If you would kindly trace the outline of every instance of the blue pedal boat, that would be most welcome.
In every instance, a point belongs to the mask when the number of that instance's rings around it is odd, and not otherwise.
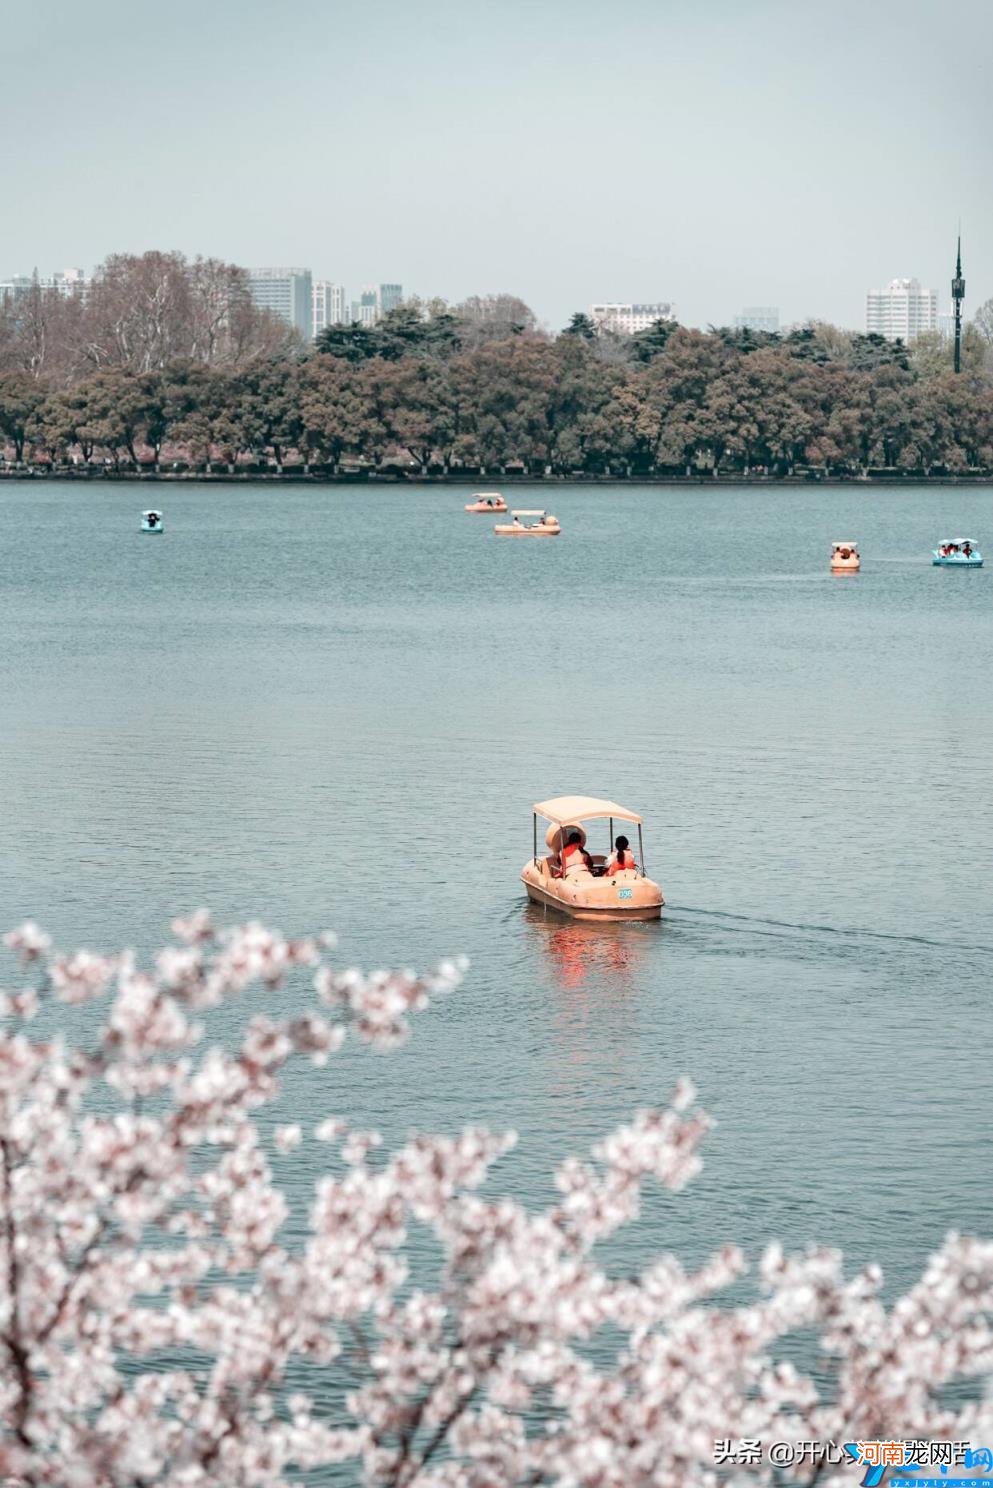
[[[149,510],[142,513],[141,530],[148,533],[162,532],[164,527],[162,513],[156,510]]]
[[[932,554],[933,566],[956,566],[983,567],[982,555],[975,543],[968,539],[941,541]]]

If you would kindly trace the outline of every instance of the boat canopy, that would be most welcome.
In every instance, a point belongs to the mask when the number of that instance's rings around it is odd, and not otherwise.
[[[533,810],[535,814],[559,826],[574,822],[598,818],[612,818],[641,824],[643,818],[611,801],[583,796],[565,796],[534,804]]]
[[[158,517],[162,514],[158,509],[152,509],[143,512],[143,516],[147,518]]]
[[[832,546],[834,550],[848,549],[855,550],[857,547],[857,543],[853,542],[835,542]]]
[[[503,499],[500,492],[489,491],[491,492],[478,492],[474,493],[474,499]]]
[[[544,509],[514,509],[511,514],[514,516],[543,516],[546,514]]]
[[[939,542],[939,547],[948,546],[963,546],[967,544],[972,547],[976,546],[975,539],[959,538],[957,539],[944,539]]]

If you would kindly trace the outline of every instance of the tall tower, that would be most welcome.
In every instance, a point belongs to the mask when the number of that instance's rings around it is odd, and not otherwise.
[[[961,237],[959,233],[955,276],[952,281],[951,289],[954,311],[954,369],[955,373],[961,372],[961,308],[965,290],[965,282],[962,276],[961,259]]]

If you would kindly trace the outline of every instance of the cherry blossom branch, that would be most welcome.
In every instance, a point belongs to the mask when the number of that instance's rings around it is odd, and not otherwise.
[[[11,1366],[0,1378],[0,1476],[23,1488],[283,1488],[295,1476],[348,1463],[370,1488],[713,1488],[715,1438],[833,1441],[873,1436],[974,1440],[993,1429],[993,1301],[993,1244],[951,1235],[913,1288],[887,1308],[877,1267],[846,1278],[839,1253],[815,1249],[796,1256],[769,1245],[743,1302],[720,1296],[747,1271],[742,1251],[725,1243],[693,1271],[663,1252],[638,1272],[615,1274],[603,1260],[605,1239],[638,1223],[646,1184],[676,1193],[696,1174],[709,1122],[684,1081],[661,1110],[636,1113],[585,1157],[568,1157],[554,1174],[559,1199],[545,1210],[480,1193],[515,1137],[471,1126],[454,1135],[415,1135],[393,1152],[336,1116],[318,1122],[311,1135],[337,1151],[319,1177],[305,1237],[286,1240],[287,1201],[272,1177],[271,1148],[289,1158],[306,1140],[299,1123],[264,1130],[259,1120],[292,1060],[327,1061],[349,1031],[378,1050],[404,1038],[412,1015],[458,982],[463,966],[444,962],[433,975],[342,970],[330,965],[331,937],[287,938],[254,924],[219,932],[203,911],[174,925],[178,939],[145,972],[129,953],[59,955],[30,923],[5,939],[37,986],[0,994],[1,1338]],[[93,1006],[87,1050],[29,1036],[38,999]],[[254,986],[270,1003],[223,1050],[205,1044],[205,1020]],[[777,1360],[783,1338],[817,1334],[832,1380]],[[324,1421],[295,1385],[305,1367],[346,1407],[341,1420]],[[418,1226],[439,1246],[437,1270],[412,1284],[410,1231]],[[822,1456],[795,1479],[833,1488],[838,1476]],[[760,1485],[772,1482],[767,1464],[748,1469]],[[315,1007],[301,1011],[301,983],[309,983]]]

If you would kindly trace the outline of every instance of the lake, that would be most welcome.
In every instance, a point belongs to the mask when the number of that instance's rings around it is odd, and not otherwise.
[[[208,904],[222,922],[256,916],[287,931],[336,928],[343,963],[426,965],[460,951],[473,961],[464,987],[421,1019],[401,1053],[384,1058],[350,1048],[322,1071],[298,1070],[284,1088],[280,1120],[337,1112],[396,1136],[473,1121],[520,1128],[523,1140],[501,1169],[501,1185],[534,1202],[549,1197],[551,1164],[691,1075],[716,1122],[701,1177],[678,1198],[653,1197],[630,1258],[667,1246],[694,1260],[716,1241],[836,1244],[905,1285],[950,1227],[993,1233],[989,1179],[993,804],[993,572],[932,569],[929,551],[940,537],[969,535],[993,550],[990,489],[513,487],[510,504],[550,507],[564,524],[557,541],[500,542],[489,518],[462,513],[470,488],[36,484],[0,486],[0,624],[3,708],[0,915],[4,927],[35,916],[64,948],[157,947],[174,913]],[[661,924],[578,925],[527,905],[517,874],[531,851],[533,801],[569,792],[609,796],[644,813],[647,867],[669,901]],[[829,575],[830,542],[855,539],[862,549],[861,575]],[[140,535],[139,511],[154,501],[166,514],[162,537]],[[299,1199],[315,1176],[306,1155],[285,1172]]]

